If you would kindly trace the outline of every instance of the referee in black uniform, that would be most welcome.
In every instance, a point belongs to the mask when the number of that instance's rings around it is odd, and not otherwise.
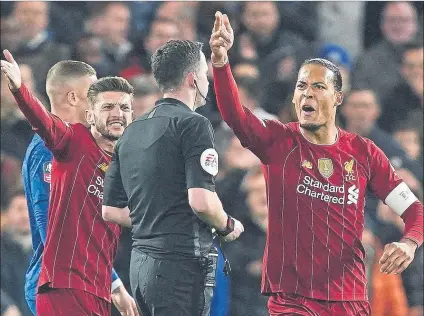
[[[244,229],[241,223],[226,214],[216,193],[214,179],[218,171],[218,155],[214,148],[214,138],[212,126],[206,118],[194,112],[197,107],[204,105],[208,90],[207,65],[200,43],[182,40],[173,40],[158,49],[152,57],[152,69],[155,78],[165,97],[158,101],[152,111],[140,117],[128,126],[116,146],[112,161],[107,172],[104,185],[103,216],[106,220],[132,226],[133,244],[130,269],[131,289],[143,316],[209,316],[216,266],[212,245],[212,227],[227,241],[235,240]]]

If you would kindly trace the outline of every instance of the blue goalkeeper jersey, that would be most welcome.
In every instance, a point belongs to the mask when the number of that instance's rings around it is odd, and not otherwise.
[[[23,183],[28,207],[31,230],[33,251],[34,253],[25,277],[25,298],[31,310],[35,316],[35,299],[37,291],[37,285],[41,267],[42,255],[46,239],[47,227],[47,220],[50,190],[51,170],[53,156],[49,149],[47,148],[39,135],[35,134],[27,149],[23,163],[22,169]],[[112,281],[118,281],[119,277],[113,269],[112,276]]]

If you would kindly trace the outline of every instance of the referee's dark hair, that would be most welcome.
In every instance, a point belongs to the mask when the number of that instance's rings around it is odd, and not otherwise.
[[[134,89],[130,83],[125,79],[121,77],[114,77],[108,76],[110,77],[105,77],[98,80],[92,84],[89,88],[87,95],[89,103],[92,108],[96,102],[97,94],[104,92],[123,92],[129,94],[132,98],[134,93]]]
[[[162,92],[170,91],[180,86],[187,74],[191,72],[196,72],[200,63],[203,44],[202,43],[185,40],[171,40],[156,50],[151,59],[151,66],[154,77],[158,85]]]

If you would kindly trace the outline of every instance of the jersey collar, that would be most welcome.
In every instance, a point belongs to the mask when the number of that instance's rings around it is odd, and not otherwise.
[[[171,98],[163,98],[156,101],[155,106],[157,106],[165,104],[169,104],[175,106],[181,107],[186,109],[190,111],[192,111],[186,104],[177,99]]]

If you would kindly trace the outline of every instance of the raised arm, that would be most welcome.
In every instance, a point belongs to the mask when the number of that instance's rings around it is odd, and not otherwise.
[[[47,147],[52,150],[54,154],[63,154],[67,147],[67,142],[70,140],[71,130],[67,124],[59,118],[48,111],[43,105],[25,86],[22,82],[20,68],[9,51],[5,50],[4,53],[6,60],[1,60],[1,69],[8,82],[10,90],[11,90],[20,109],[36,132],[40,135],[46,144]]]
[[[274,141],[273,137],[278,134],[272,131],[277,129],[281,129],[282,124],[276,121],[261,120],[257,117],[240,103],[237,86],[232,74],[228,60],[228,50],[232,47],[234,40],[234,34],[227,15],[222,15],[221,12],[217,12],[212,35],[209,43],[212,51],[211,59],[213,66],[214,84],[218,107],[221,114],[225,122],[232,128],[244,147],[251,149],[258,156]]]

